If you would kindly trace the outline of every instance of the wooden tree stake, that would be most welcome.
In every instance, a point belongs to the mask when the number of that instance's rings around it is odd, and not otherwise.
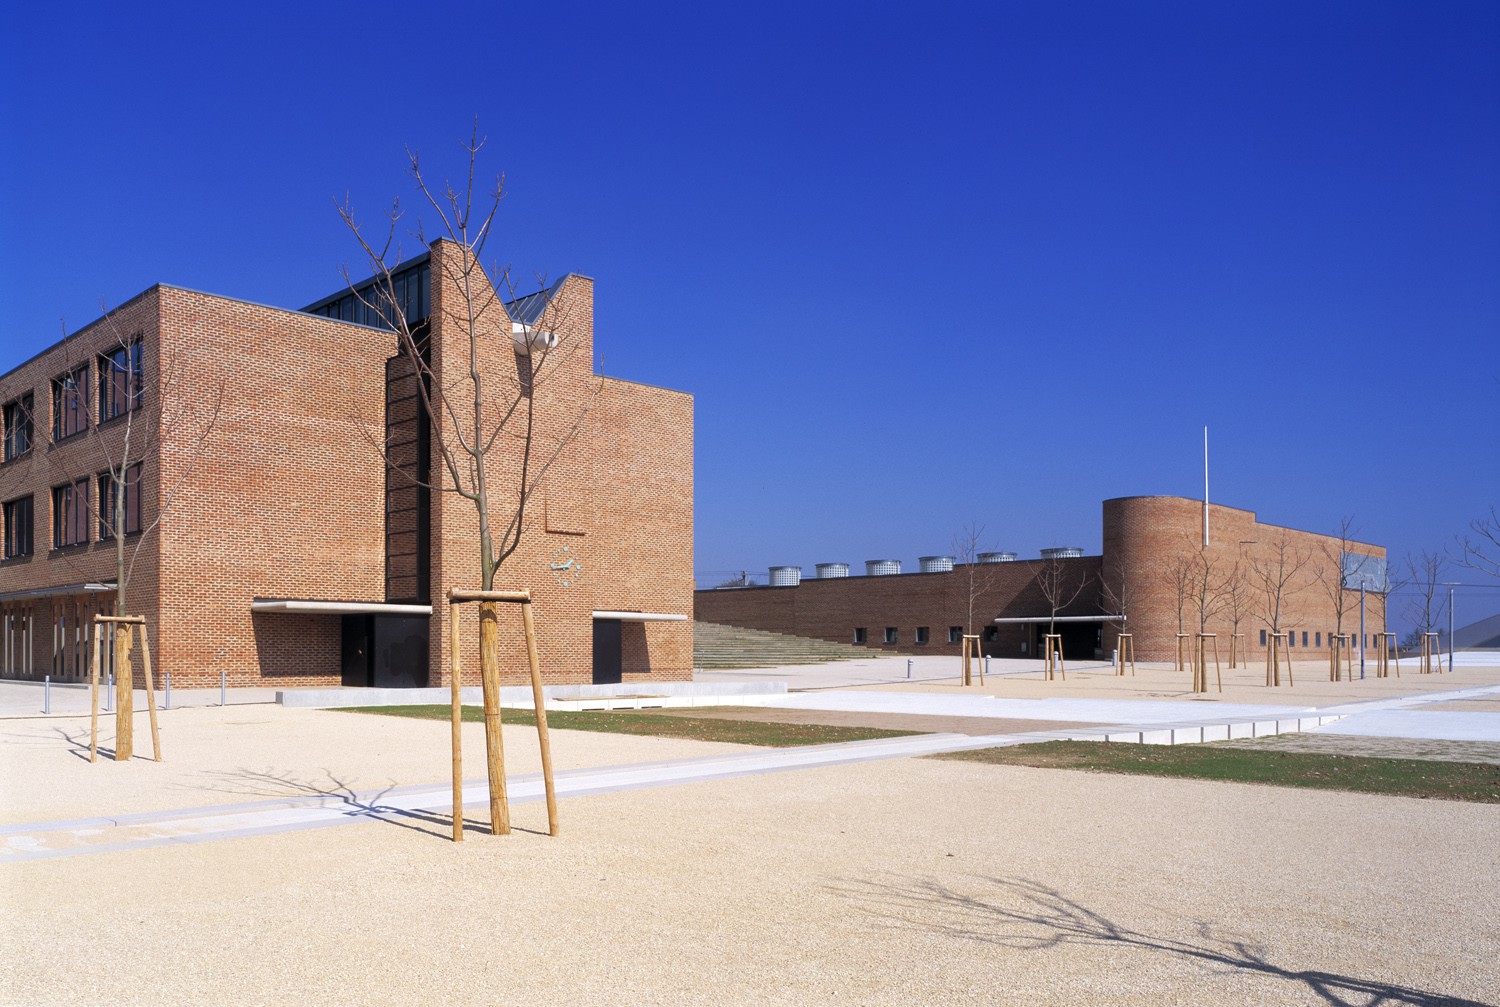
[[[480,655],[487,751],[487,764],[490,794],[490,815],[492,834],[507,835],[511,832],[503,749],[502,722],[499,701],[500,684],[498,662],[498,615],[495,601],[482,601],[480,605]]]
[[[459,616],[460,608],[450,604],[449,609],[450,633],[451,733],[452,751],[452,836],[455,843],[463,841],[462,756],[462,710],[460,677],[461,663],[459,650],[460,638]]]
[[[99,706],[99,692],[101,657],[100,625],[96,622],[94,626],[94,634],[91,665],[91,697],[92,701],[91,724],[90,760],[91,764],[97,761],[98,716]]]
[[[539,742],[549,823],[549,834],[555,837],[559,834],[559,824],[544,696],[540,675],[532,603],[528,600],[522,603],[522,609]]]
[[[133,757],[133,670],[130,658],[131,644],[130,630],[118,624],[115,628],[114,656],[115,660],[116,715],[116,741],[115,762],[128,761]]]
[[[1116,673],[1119,677],[1124,675],[1124,670],[1127,659],[1130,665],[1132,677],[1136,674],[1133,640],[1133,633],[1119,633],[1117,639],[1117,668]]]

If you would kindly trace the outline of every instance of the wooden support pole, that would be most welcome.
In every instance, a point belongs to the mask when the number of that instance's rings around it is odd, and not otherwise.
[[[116,626],[114,643],[116,698],[116,731],[115,762],[128,761],[133,757],[133,673],[130,655],[131,645],[130,627],[124,625]]]
[[[1118,668],[1117,674],[1123,677],[1125,664],[1128,659],[1133,677],[1136,673],[1133,640],[1133,633],[1122,633],[1118,635],[1117,646]]]
[[[511,832],[504,763],[502,725],[499,701],[500,679],[499,673],[498,614],[495,600],[485,600],[480,603],[480,652],[487,753],[491,829],[494,835],[507,835]]]
[[[99,688],[101,657],[100,626],[96,623],[94,628],[91,667],[91,726],[90,763],[97,762],[98,713],[99,709]]]
[[[448,596],[451,602],[468,602],[472,601],[502,603],[527,603],[531,601],[530,591],[490,591],[450,589]]]
[[[1242,646],[1241,641],[1244,641],[1245,635],[1237,632],[1231,634],[1230,639],[1231,643],[1230,666],[1231,670],[1238,668],[1240,659],[1249,648]]]
[[[146,625],[142,621],[140,628],[143,666],[154,757],[157,762],[162,761],[156,706],[154,694],[153,672]]]
[[[529,600],[521,604],[536,718],[549,824],[549,835],[556,837],[559,833],[559,823],[550,749],[550,744],[543,690],[541,682],[532,604]]]
[[[463,838],[462,723],[459,606],[450,603],[448,611],[450,624],[450,682],[451,716],[452,812],[452,838],[455,843],[462,842]]]

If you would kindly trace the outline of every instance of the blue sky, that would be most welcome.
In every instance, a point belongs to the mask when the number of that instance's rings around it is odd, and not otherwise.
[[[402,145],[417,147],[435,172],[461,171],[459,143],[476,112],[510,188],[493,251],[525,273],[584,272],[597,278],[597,347],[603,372],[696,394],[697,569],[703,582],[768,565],[944,553],[965,521],[985,524],[987,544],[1027,555],[1054,543],[1100,548],[1100,499],[1119,495],[1200,493],[1202,426],[1212,428],[1214,499],[1291,526],[1328,531],[1346,514],[1394,555],[1441,546],[1500,497],[1500,12],[1494,3],[1192,3],[612,5],[413,4],[77,5],[12,12],[2,42],[0,372],[117,302],[159,281],[295,308],[339,287],[338,266],[358,258],[332,207],[346,193],[370,217],[407,188]]]

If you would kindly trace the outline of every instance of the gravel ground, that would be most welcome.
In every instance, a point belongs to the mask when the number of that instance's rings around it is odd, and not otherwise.
[[[541,805],[517,807],[517,834],[447,843],[442,829],[392,822],[8,865],[0,876],[0,1002],[8,1004],[401,1004],[457,1001],[570,1004],[1115,1004],[1494,1003],[1500,954],[1500,806],[905,759],[565,800],[562,837],[548,839]],[[266,710],[261,723],[235,710],[188,712],[165,737],[170,764],[87,765],[46,736],[17,745],[13,723],[0,728],[4,818],[30,821],[43,806],[68,814],[223,801],[224,775],[265,791],[324,773],[360,776],[359,784],[437,782],[446,776],[446,724],[312,711]],[[726,750],[733,746],[556,732],[559,764],[641,761]],[[516,773],[526,771],[527,733],[513,730]],[[481,767],[476,734],[469,765]]]

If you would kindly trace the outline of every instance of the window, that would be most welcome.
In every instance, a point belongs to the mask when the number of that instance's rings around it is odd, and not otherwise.
[[[4,557],[8,559],[32,555],[33,549],[33,497],[27,496],[4,504]]]
[[[1267,632],[1265,629],[1261,629],[1259,633],[1259,645],[1263,647],[1266,646],[1267,640]]]
[[[52,381],[53,431],[53,440],[60,440],[82,432],[88,425],[88,410],[89,396],[88,391],[89,369],[85,366],[81,366]]]
[[[915,642],[920,645],[925,645],[929,643],[930,634],[929,633],[929,627],[923,626],[915,628]]]
[[[1314,638],[1314,647],[1321,648],[1322,644],[1321,642],[1322,636],[1321,632],[1316,632]]]
[[[30,450],[33,437],[33,395],[27,394],[5,405],[3,411],[4,435],[4,461],[10,461],[20,457]]]
[[[144,391],[144,377],[141,340],[137,339],[126,346],[122,346],[99,358],[99,419],[101,423],[141,407]]]
[[[126,535],[141,532],[141,509],[140,505],[142,464],[138,463],[126,469],[124,476],[124,506],[123,531]],[[98,476],[99,492],[99,512],[101,516],[99,537],[100,541],[111,539],[114,534],[117,484],[112,473],[103,473]]]
[[[1296,631],[1291,631],[1285,634],[1287,638],[1287,647],[1290,649],[1296,646]]]
[[[81,480],[72,484],[53,488],[53,548],[61,548],[88,542],[87,525],[87,502],[88,480]]]
[[[1308,637],[1309,635],[1307,631],[1302,631],[1302,645],[1305,649],[1308,645]]]
[[[983,637],[985,642],[992,642],[996,640],[998,635],[998,627],[992,626],[986,626],[983,632]]]
[[[948,630],[948,642],[952,644],[962,643],[963,627],[959,626],[950,626]]]
[[[858,627],[854,629],[854,644],[865,644],[867,636],[866,627]]]
[[[894,627],[886,627],[884,631],[884,642],[887,644],[894,644],[898,642],[898,630]]]

